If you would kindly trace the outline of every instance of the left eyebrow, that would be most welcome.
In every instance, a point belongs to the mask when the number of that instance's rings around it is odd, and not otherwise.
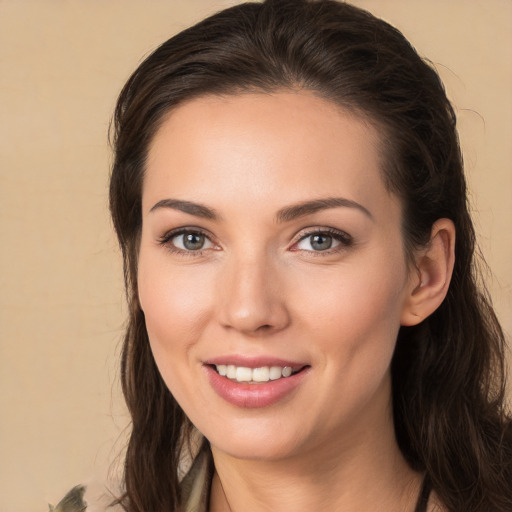
[[[350,199],[338,197],[326,198],[303,202],[301,203],[283,208],[276,213],[276,218],[277,222],[287,222],[303,216],[309,215],[322,210],[343,207],[354,208],[361,211],[368,217],[373,220],[373,216],[369,210],[362,205]]]

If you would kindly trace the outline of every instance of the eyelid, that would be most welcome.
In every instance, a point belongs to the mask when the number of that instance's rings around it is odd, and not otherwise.
[[[212,235],[205,229],[194,226],[186,226],[184,227],[175,228],[166,232],[157,239],[157,243],[173,253],[190,256],[198,256],[209,250],[218,250],[219,246],[215,241]],[[171,240],[175,237],[186,234],[200,234],[209,240],[213,247],[195,250],[196,251],[182,249],[171,243]]]
[[[290,250],[295,251],[302,251],[313,254],[317,256],[332,254],[343,250],[353,245],[354,241],[353,237],[345,231],[329,227],[317,227],[313,228],[307,228],[303,230],[295,237]],[[323,251],[318,251],[296,248],[297,244],[302,241],[316,234],[322,234],[330,236],[340,243],[334,247]]]
[[[306,228],[296,235],[289,250],[294,251],[301,251],[313,254],[316,256],[327,255],[339,252],[353,245],[354,241],[352,236],[345,231],[329,227],[315,227],[313,228]],[[220,250],[220,246],[209,231],[195,226],[186,226],[172,229],[166,232],[156,240],[158,244],[165,247],[170,251],[174,253],[190,256],[198,256],[209,250]],[[213,246],[205,249],[191,250],[183,250],[170,242],[174,237],[191,233],[199,234],[206,237]],[[333,247],[322,251],[318,251],[296,248],[297,244],[302,241],[316,234],[321,234],[329,236],[340,242]]]

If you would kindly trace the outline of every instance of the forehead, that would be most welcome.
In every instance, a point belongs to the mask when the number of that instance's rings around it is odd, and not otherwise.
[[[218,200],[233,201],[245,193],[245,198],[270,204],[278,198],[292,202],[341,194],[359,202],[374,203],[378,195],[390,197],[381,176],[380,139],[376,129],[366,120],[342,109],[338,106],[309,92],[283,92],[269,94],[257,93],[223,96],[206,96],[186,102],[168,114],[151,143],[148,155],[143,194],[144,209],[150,207],[165,192],[174,197],[208,202],[214,194]]]

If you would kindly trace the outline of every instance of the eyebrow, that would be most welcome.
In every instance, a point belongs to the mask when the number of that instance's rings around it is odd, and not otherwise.
[[[358,209],[371,219],[373,219],[373,216],[369,210],[362,205],[352,200],[339,197],[330,197],[332,198],[318,199],[304,202],[281,209],[276,216],[277,222],[287,222],[303,216],[309,215],[322,210],[341,207],[345,207]]]
[[[172,199],[164,199],[157,202],[150,210],[152,212],[161,208],[168,208],[178,210],[191,215],[211,220],[217,220],[221,219],[214,209],[208,207],[198,203],[187,201]]]
[[[276,215],[276,221],[279,223],[288,222],[295,219],[315,213],[322,210],[341,207],[354,208],[360,211],[373,220],[371,212],[362,205],[350,199],[338,197],[331,198],[325,198],[308,201],[285,207],[278,211]],[[180,211],[198,217],[216,221],[221,220],[221,218],[215,210],[199,203],[188,201],[173,199],[164,199],[157,202],[149,211],[152,212],[161,208],[168,208]]]

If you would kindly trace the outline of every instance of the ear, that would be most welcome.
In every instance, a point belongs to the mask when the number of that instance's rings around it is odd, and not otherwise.
[[[453,270],[455,255],[455,226],[451,220],[442,218],[436,221],[432,228],[431,237],[427,246],[417,251],[415,258],[415,269],[412,270],[408,294],[405,301],[401,319],[401,325],[408,326],[417,325],[435,311],[443,301],[447,294]]]

